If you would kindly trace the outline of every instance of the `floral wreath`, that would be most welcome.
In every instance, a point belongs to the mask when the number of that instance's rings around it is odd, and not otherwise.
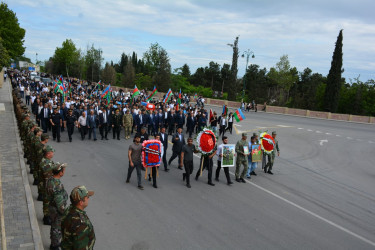
[[[214,151],[215,147],[217,141],[215,133],[210,129],[208,128],[204,128],[197,136],[196,140],[198,149],[203,155],[210,154]]]
[[[272,136],[267,133],[268,132],[264,132],[260,134],[260,143],[263,151],[267,154],[271,154],[274,149],[275,142]]]
[[[161,148],[161,142],[158,140],[147,140],[142,143],[143,148],[142,153],[142,158],[143,166],[147,168],[150,167],[156,167],[160,165],[161,161],[161,154],[160,156]]]

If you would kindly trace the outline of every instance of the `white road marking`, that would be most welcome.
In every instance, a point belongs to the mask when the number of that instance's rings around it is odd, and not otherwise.
[[[370,143],[375,143],[372,141],[367,141]]]
[[[279,127],[288,128],[292,127],[294,126],[282,125],[275,125]]]
[[[323,133],[320,131],[316,131],[316,133]]]
[[[242,127],[242,125],[234,124],[234,126]]]
[[[324,133],[327,135],[331,135],[331,133]]]
[[[262,129],[266,128],[268,127],[256,126],[257,128]]]
[[[350,140],[354,138],[349,137],[345,137]]]
[[[323,143],[326,142],[328,143],[328,140],[324,139],[326,140],[320,140],[320,145],[323,146]]]
[[[301,130],[305,128],[297,128]]]
[[[361,139],[355,139],[358,141],[364,141]]]
[[[341,135],[336,135],[336,137],[341,137]]]
[[[245,180],[247,183],[271,195],[285,202],[294,207],[299,209],[324,222],[346,233],[375,247],[375,242],[369,240],[364,237],[357,234],[333,222],[301,206],[281,196],[254,183],[247,180]],[[234,172],[228,171],[231,175],[235,176]],[[199,156],[194,154],[196,157],[200,158]]]
[[[311,129],[307,129],[307,131],[311,132],[312,130]]]

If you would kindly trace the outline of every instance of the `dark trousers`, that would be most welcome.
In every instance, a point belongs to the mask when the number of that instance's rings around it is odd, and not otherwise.
[[[152,172],[151,176],[152,174],[153,185],[156,185],[157,184],[156,179],[157,175],[157,171],[158,167],[151,167],[150,166],[149,171]],[[150,173],[149,176],[150,178]]]
[[[193,172],[194,167],[193,165],[193,161],[184,161],[185,175],[187,185],[188,184],[190,184],[190,176]]]
[[[48,127],[48,122],[49,124],[48,118],[41,118],[41,124],[43,131],[43,133],[47,133]]]
[[[170,124],[169,126],[168,133],[170,135],[172,135],[173,132],[174,134],[175,126],[174,124]]]
[[[96,136],[96,127],[91,127],[88,129],[89,133],[89,139],[91,139],[91,134],[93,134],[93,139],[96,140],[97,139]]]
[[[72,138],[72,135],[74,131],[74,124],[67,124],[67,128],[69,140],[73,139]]]
[[[211,183],[212,181],[212,167],[213,169],[212,159],[205,159],[203,163],[203,168],[202,171],[206,168],[208,171],[208,183]],[[196,174],[196,179],[198,179],[200,175],[200,167],[202,166],[200,165]],[[202,163],[203,162],[200,162],[201,165]],[[200,160],[202,161],[202,159]]]
[[[173,153],[170,159],[169,160],[169,166],[173,160],[177,157],[178,157],[178,166],[180,163],[181,152],[179,152],[173,151]]]
[[[60,141],[60,132],[61,128],[60,125],[54,124],[56,125],[52,126],[52,129],[53,139],[56,139],[57,137],[57,141]]]
[[[167,167],[168,165],[167,166],[166,153],[167,149],[164,147],[163,146],[164,150],[162,160],[163,160],[164,168],[165,170],[169,168]]]
[[[220,125],[219,133],[219,137],[222,133],[223,137],[225,134],[226,128],[225,130],[225,125]]]
[[[104,136],[106,138],[107,138],[108,132],[108,127],[107,123],[102,124],[99,128],[100,133],[102,140]]]
[[[233,122],[229,122],[228,124],[228,128],[225,130],[229,130],[230,134],[232,134]]]
[[[114,126],[113,129],[113,138],[114,140],[116,135],[117,135],[117,139],[121,138],[120,137],[120,135],[121,127],[119,126]]]
[[[30,105],[30,96],[26,96],[26,105]]]
[[[187,130],[188,135],[189,133],[189,137],[192,137],[192,133],[194,132],[194,127],[189,128]]]
[[[148,125],[148,134],[150,135],[154,135],[153,132],[153,125]]]
[[[82,126],[81,124],[80,129],[80,130],[82,141],[84,139],[86,134],[87,134],[88,129],[87,126]]]
[[[125,180],[130,181],[131,176],[134,169],[136,169],[137,175],[138,186],[142,185],[141,184],[141,170],[142,166],[141,162],[137,163],[134,163],[134,167],[131,167],[129,162],[128,174],[127,172],[127,179]]]
[[[215,177],[215,179],[218,179],[220,174],[221,166],[221,161],[217,161],[217,167]],[[226,178],[228,183],[232,182],[231,181],[229,173],[229,167],[223,167]]]

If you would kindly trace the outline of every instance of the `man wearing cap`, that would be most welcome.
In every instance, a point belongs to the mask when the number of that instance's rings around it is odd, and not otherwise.
[[[134,143],[129,146],[128,155],[129,162],[129,166],[127,176],[126,183],[129,183],[131,175],[134,169],[135,168],[137,172],[138,188],[141,190],[145,189],[142,187],[141,183],[141,175],[142,163],[141,158],[142,148],[142,144],[140,143],[141,139],[139,134],[136,134],[134,139]]]
[[[62,123],[62,117],[60,113],[59,114],[58,109],[55,105],[53,111],[53,112],[50,116],[50,122],[52,126],[53,141],[54,139],[55,141],[57,137],[57,142],[60,142],[60,134]]]
[[[52,171],[53,175],[47,180],[46,189],[47,198],[49,202],[49,212],[51,219],[51,223],[50,236],[51,242],[50,249],[59,249],[61,242],[62,237],[61,232],[61,221],[63,217],[67,211],[67,207],[68,195],[61,181],[61,177],[63,177],[65,173],[66,163],[62,164],[58,162],[54,164]]]
[[[121,115],[119,111],[119,109],[116,109],[115,113],[112,118],[113,137],[114,140],[117,134],[117,140],[120,140],[120,133],[122,125],[122,119]]]
[[[269,174],[273,175],[272,169],[274,162],[274,161],[276,154],[275,150],[277,150],[278,157],[279,155],[280,157],[278,142],[276,138],[277,135],[275,130],[274,132],[273,130],[272,135],[272,136],[275,142],[274,148],[270,155],[269,153],[268,156],[268,162],[264,168],[264,172]]]
[[[66,123],[67,132],[68,132],[69,141],[72,142],[72,135],[74,131],[74,127],[77,126],[77,119],[75,115],[73,113],[73,106],[71,106],[71,109],[69,109],[68,113],[64,122]]]
[[[55,150],[49,145],[47,145],[44,150],[44,157],[41,163],[40,168],[40,175],[39,184],[42,191],[43,209],[43,221],[45,225],[50,225],[51,223],[50,217],[49,214],[49,202],[46,193],[46,185],[48,178],[52,176],[52,171],[54,164],[52,160]],[[39,196],[38,199],[39,201]]]
[[[236,166],[235,177],[237,182],[247,183],[244,179],[244,177],[247,171],[248,165],[248,159],[247,159],[249,151],[247,140],[247,135],[246,133],[242,133],[242,138],[236,144],[235,149],[237,157],[236,162]],[[243,166],[243,170],[240,175],[240,171],[241,165]],[[247,146],[247,152],[244,151]]]
[[[71,204],[72,204],[68,210],[66,217],[63,220],[61,224],[62,239],[61,246],[62,250],[83,249],[87,249],[92,250],[95,244],[96,239],[95,235],[94,228],[84,209],[88,206],[89,198],[95,193],[92,191],[88,191],[85,186],[76,186],[72,191],[70,197]]]
[[[133,115],[131,114],[129,109],[127,109],[125,113],[125,115],[123,115],[122,122],[123,122],[125,137],[125,139],[129,139],[130,137],[131,129],[133,125],[134,120],[133,119]]]
[[[44,148],[46,144],[47,144],[49,139],[49,135],[45,133],[43,133],[39,141],[35,143],[35,164],[33,173],[34,181],[33,185],[38,185],[38,197],[42,193],[40,188],[39,187],[38,183],[39,183],[40,166],[44,156]]]

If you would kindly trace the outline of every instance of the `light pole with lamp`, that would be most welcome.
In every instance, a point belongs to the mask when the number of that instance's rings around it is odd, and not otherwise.
[[[252,58],[255,58],[254,52],[250,51],[250,49],[246,50],[248,51],[244,51],[241,57],[244,58],[246,55],[246,64],[245,73],[243,79],[243,89],[242,98],[242,102],[244,101],[245,91],[246,85],[245,78],[248,66],[249,59],[250,55]]]

